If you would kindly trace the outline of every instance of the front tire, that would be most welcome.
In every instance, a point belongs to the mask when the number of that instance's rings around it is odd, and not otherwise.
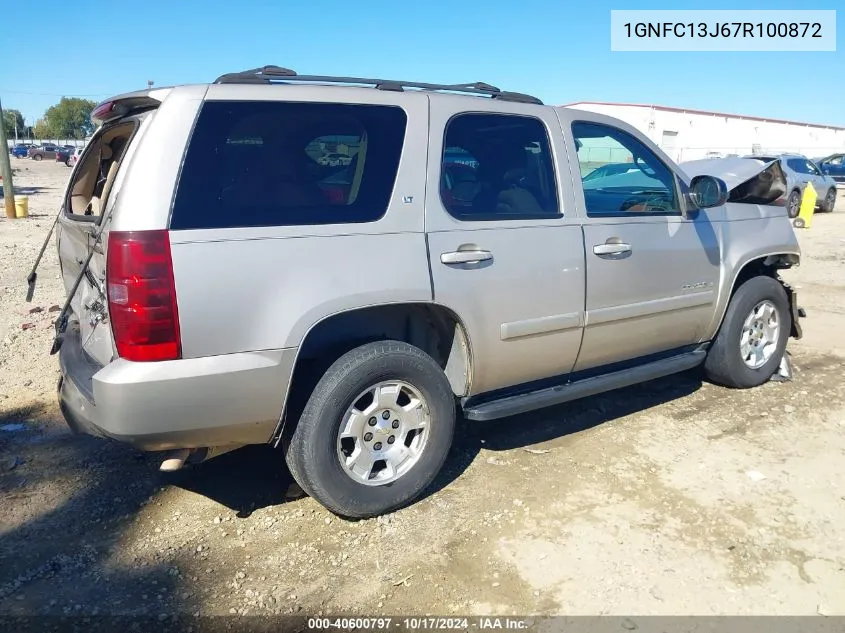
[[[43,157],[39,154],[37,154],[33,156],[33,160],[37,161],[41,161]]]
[[[788,298],[782,285],[776,280],[767,276],[758,276],[745,281],[733,295],[720,330],[709,350],[704,366],[706,376],[710,381],[727,387],[743,389],[759,386],[770,379],[781,362],[792,327]]]
[[[293,432],[286,450],[285,458],[292,475],[302,489],[335,514],[350,518],[365,518],[393,511],[416,500],[432,482],[442,467],[452,443],[455,423],[455,398],[443,371],[433,359],[419,348],[397,341],[382,341],[363,345],[350,351],[334,362],[315,387]]]

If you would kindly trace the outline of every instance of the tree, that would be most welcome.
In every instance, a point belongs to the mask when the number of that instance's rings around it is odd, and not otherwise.
[[[32,129],[32,134],[36,139],[41,140],[49,138],[53,136],[51,128],[45,119],[38,119]]]
[[[91,113],[96,105],[94,101],[78,98],[71,98],[63,97],[60,102],[47,110],[44,117],[47,128],[51,136],[64,139],[72,138],[77,139],[84,139],[92,133],[95,127],[90,118]]]
[[[17,128],[17,137],[19,138],[24,135],[24,119],[20,111],[12,109],[3,111],[3,123],[6,135],[8,139],[16,139],[16,134],[15,133]]]

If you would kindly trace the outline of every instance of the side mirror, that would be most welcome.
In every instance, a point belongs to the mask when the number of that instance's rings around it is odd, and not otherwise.
[[[729,195],[728,189],[726,183],[722,180],[713,176],[703,175],[693,177],[689,187],[689,198],[693,206],[698,209],[703,209],[717,207],[723,205],[727,202]]]

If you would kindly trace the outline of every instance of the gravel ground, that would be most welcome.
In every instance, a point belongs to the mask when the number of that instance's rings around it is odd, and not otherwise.
[[[54,245],[47,250],[34,303],[25,304],[25,277],[49,226],[70,170],[60,164],[15,160],[17,186],[30,192],[30,218],[0,222],[0,614],[326,614],[845,614],[845,324],[845,193],[836,213],[816,216],[811,229],[800,232],[805,262],[788,275],[808,312],[803,341],[789,343],[795,364],[795,380],[739,393],[702,383],[695,372],[517,418],[461,427],[445,471],[425,500],[385,518],[354,522],[337,519],[311,499],[285,496],[291,481],[279,455],[264,447],[242,449],[181,473],[161,474],[156,458],[108,441],[69,434],[54,403],[58,361],[50,355],[52,306],[63,302]]]

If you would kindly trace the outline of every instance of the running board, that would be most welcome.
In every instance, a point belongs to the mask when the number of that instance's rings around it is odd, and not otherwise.
[[[628,369],[618,371],[565,384],[545,388],[531,392],[507,397],[470,406],[464,409],[464,416],[468,419],[478,421],[487,421],[519,414],[559,404],[648,381],[691,369],[705,362],[706,351],[698,349],[691,352],[655,361]]]

